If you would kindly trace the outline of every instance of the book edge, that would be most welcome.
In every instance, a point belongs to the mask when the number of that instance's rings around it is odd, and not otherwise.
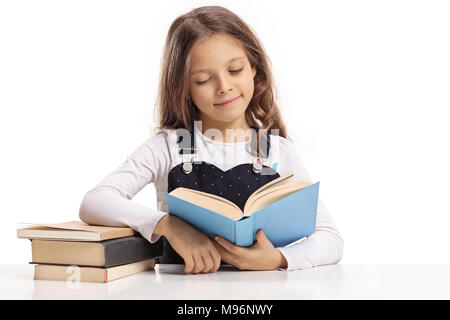
[[[310,185],[300,189],[278,200],[265,207],[262,208],[248,215],[243,216],[249,218],[253,216],[259,212],[265,210],[270,207],[281,201],[290,197],[297,193],[307,189],[312,188],[317,185],[318,188],[320,185],[320,181],[316,181],[318,182],[313,183]]]
[[[103,281],[90,281],[80,280],[80,282],[97,282],[104,283],[133,275],[154,268],[155,262],[155,257],[147,259],[132,263],[114,267],[104,268],[98,267],[70,265],[63,265],[41,264],[34,264],[34,280],[47,280],[62,281],[67,281],[71,275],[66,272],[68,274],[67,279],[55,279],[50,277],[46,277],[42,278],[42,274],[38,279],[37,276],[39,272],[43,272],[40,270],[48,271],[44,269],[53,269],[59,272],[61,272],[63,268],[73,267],[77,267],[82,268],[86,270],[91,269],[97,273],[102,273]],[[130,273],[118,277],[113,273],[121,268],[124,270],[128,267],[139,267],[138,271]]]
[[[221,216],[229,219],[233,221],[238,221],[242,218],[244,214],[240,208],[236,205],[230,201],[233,205],[233,207],[240,212],[240,213],[239,217],[233,218],[231,218],[227,216],[212,210],[207,208],[191,202],[178,197],[176,195],[166,192],[165,191],[166,198],[166,200],[168,195],[174,198],[176,198],[187,203],[197,206]],[[229,201],[230,200],[225,199],[225,200]],[[183,188],[186,189],[188,188]]]
[[[290,171],[284,175],[277,178],[262,186],[253,192],[248,198],[245,203],[243,212],[245,213],[247,205],[254,197],[265,189],[269,188],[273,185],[280,182],[285,180],[292,179],[294,175],[292,171]]]
[[[101,234],[97,232],[77,230],[71,230],[55,229],[45,230],[37,228],[24,228],[16,230],[16,234],[17,238],[24,239],[67,239],[85,241],[98,241],[102,238],[100,236]],[[65,235],[61,234],[64,233]]]
[[[27,223],[22,222],[19,224],[26,224],[30,227],[36,229],[40,228],[45,227],[61,231],[70,231],[70,230],[86,232],[103,233],[114,231],[123,231],[127,229],[133,229],[129,227],[120,227],[99,225],[95,225],[87,224],[81,221],[68,221],[70,222],[54,223],[55,224],[47,223],[43,224]],[[18,229],[27,229],[25,228],[15,228]]]

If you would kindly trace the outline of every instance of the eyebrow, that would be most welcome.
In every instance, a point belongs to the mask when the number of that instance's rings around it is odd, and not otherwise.
[[[191,75],[202,72],[209,71],[211,70],[209,69],[200,69],[202,70],[198,70],[191,73]],[[240,57],[236,57],[228,61],[225,65],[230,63],[234,61],[239,59],[243,59],[244,57],[242,56]]]

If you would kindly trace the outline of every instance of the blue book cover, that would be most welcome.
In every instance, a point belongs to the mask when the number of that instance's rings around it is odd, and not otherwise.
[[[249,247],[256,241],[256,233],[259,229],[263,229],[267,237],[272,243],[276,247],[284,246],[312,234],[315,230],[319,186],[319,182],[312,184],[308,184],[274,202],[247,215],[243,214],[234,219],[183,199],[166,192],[165,194],[168,207],[169,213],[178,217],[190,224],[212,239],[216,235],[222,236],[231,242],[239,246]],[[193,191],[197,193],[200,191]]]

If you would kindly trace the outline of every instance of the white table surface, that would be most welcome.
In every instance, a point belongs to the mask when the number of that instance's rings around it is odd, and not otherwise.
[[[33,280],[33,265],[22,265],[0,265],[0,299],[187,299],[212,299],[216,300],[243,299],[402,299],[450,299],[450,265],[364,265],[342,264],[323,266],[309,269],[292,271],[241,271],[224,266],[216,273],[186,275],[183,271],[184,265],[156,265],[155,270],[151,270],[107,283],[79,283],[60,281]]]

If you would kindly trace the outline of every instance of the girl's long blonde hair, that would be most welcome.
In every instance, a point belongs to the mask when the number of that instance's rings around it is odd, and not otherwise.
[[[264,50],[262,45],[246,23],[235,14],[227,9],[219,6],[202,6],[194,9],[176,18],[171,25],[167,35],[162,58],[158,91],[155,108],[158,113],[156,130],[184,128],[191,131],[194,120],[199,120],[199,109],[189,97],[189,74],[191,58],[191,49],[196,42],[206,39],[215,34],[227,34],[241,42],[251,66],[256,66],[256,75],[254,79],[254,94],[245,112],[246,119],[249,125],[267,130],[278,129],[278,135],[291,140],[287,135],[286,128],[276,101],[278,94],[274,85],[270,65],[270,61]]]

